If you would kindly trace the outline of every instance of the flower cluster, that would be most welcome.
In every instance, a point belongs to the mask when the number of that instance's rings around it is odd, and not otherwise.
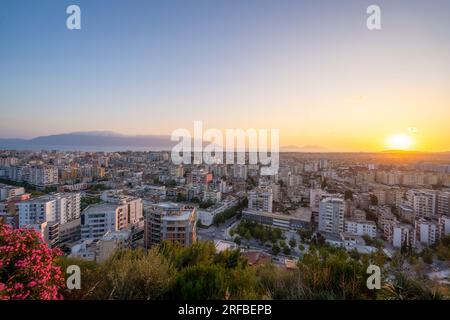
[[[64,284],[64,279],[62,276],[60,267],[56,265],[55,260],[62,253],[57,249],[51,249],[47,247],[40,234],[33,230],[25,229],[18,229],[14,230],[10,227],[0,223],[0,300],[5,299],[28,299],[51,300],[62,299],[61,291]]]

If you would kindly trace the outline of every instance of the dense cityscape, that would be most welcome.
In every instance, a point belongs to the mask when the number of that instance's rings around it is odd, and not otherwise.
[[[399,273],[423,284],[431,292],[438,290],[442,296],[448,294],[450,271],[450,159],[449,153],[433,154],[409,152],[364,153],[281,153],[278,175],[261,176],[259,165],[234,164],[194,165],[173,165],[170,152],[118,152],[2,151],[0,157],[0,222],[16,229],[22,228],[36,230],[50,248],[59,248],[68,261],[104,263],[116,258],[117,252],[150,252],[156,248],[162,249],[172,242],[180,249],[212,250],[211,255],[236,252],[247,268],[275,268],[281,272],[298,272],[312,255],[320,257],[346,252],[349,260],[379,264],[383,272],[383,286],[390,282]],[[181,298],[209,298],[190,292]],[[272,288],[271,298],[292,298],[277,295],[277,289]],[[226,298],[215,291],[215,298]],[[315,297],[298,295],[294,298]],[[233,298],[246,298],[239,294]],[[352,298],[363,298],[355,294]]]
[[[387,306],[393,306],[402,318],[419,310],[435,311],[450,300],[450,36],[450,1],[446,0],[232,0],[0,0],[0,315],[7,314],[7,306],[16,317],[59,316],[110,318],[107,313],[127,319],[142,309],[142,316],[188,319],[251,317],[271,319],[286,311],[288,317],[334,317],[359,318],[394,316]]]

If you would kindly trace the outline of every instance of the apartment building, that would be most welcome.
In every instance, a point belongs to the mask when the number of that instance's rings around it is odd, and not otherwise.
[[[43,188],[56,185],[58,184],[58,168],[54,166],[31,166],[30,173],[28,181],[31,184]]]
[[[343,199],[339,198],[331,198],[326,198],[321,201],[319,207],[319,231],[331,233],[338,234],[344,231],[344,218],[345,204]]]
[[[23,227],[29,225],[46,222],[56,221],[57,217],[57,206],[56,199],[51,197],[43,196],[35,199],[24,201],[17,203],[17,210],[19,217],[19,227]]]
[[[450,191],[442,191],[437,193],[437,200],[436,198],[437,204],[436,211],[437,215],[445,215],[450,216]]]
[[[376,238],[376,230],[377,228],[375,222],[366,220],[346,220],[344,224],[344,231],[352,235],[354,235],[361,236],[366,235],[372,238]]]
[[[440,237],[442,237],[450,234],[450,216],[441,215],[438,220],[439,222],[439,231]]]
[[[384,225],[384,236],[388,242],[396,248],[400,248],[405,245],[407,246],[414,247],[416,244],[416,233],[414,227],[408,224],[403,224],[396,221],[392,221]]]
[[[411,189],[406,192],[406,198],[408,202],[409,206],[413,208],[415,218],[430,217],[434,217],[436,213],[436,195],[435,191],[426,189]]]
[[[53,196],[56,200],[56,208],[57,214],[56,212],[57,219],[59,223],[64,224],[70,221],[80,218],[81,210],[81,193],[59,193]]]
[[[107,203],[103,203],[99,204],[95,204],[88,207],[81,213],[81,239],[92,239],[96,241],[103,237],[103,235],[109,231],[118,231],[127,227],[127,209],[126,205],[113,204]]]
[[[432,219],[421,218],[415,221],[416,239],[417,242],[427,246],[433,245],[439,238],[439,224],[438,220]]]
[[[25,193],[25,189],[23,187],[19,187],[2,184],[0,184],[0,201],[7,200],[16,196],[22,195]]]
[[[163,241],[169,241],[176,242],[183,246],[188,246],[196,241],[196,229],[197,213],[195,207],[187,205],[181,205],[173,203],[158,203],[160,204],[150,205],[145,207],[145,220],[144,243],[146,248],[159,244]]]
[[[114,190],[112,191],[106,191],[102,193],[101,198],[104,201],[108,203],[120,205],[124,205],[126,208],[126,214],[125,212],[126,220],[126,228],[136,224],[143,219],[143,203],[141,198],[130,196],[124,194],[119,190]]]
[[[248,209],[258,211],[268,212],[272,212],[273,198],[273,193],[271,188],[266,186],[260,186],[248,192]]]

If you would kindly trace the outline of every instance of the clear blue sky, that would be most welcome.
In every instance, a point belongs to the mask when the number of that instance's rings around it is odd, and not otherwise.
[[[425,1],[325,0],[320,1],[280,0],[91,0],[87,1],[45,0],[0,0],[0,138],[24,137],[85,130],[109,130],[130,134],[167,134],[179,127],[191,128],[194,120],[203,120],[207,127],[229,128],[268,127],[280,128],[286,144],[329,144],[341,149],[352,148],[343,142],[349,134],[346,126],[330,128],[342,115],[357,109],[354,122],[361,121],[361,110],[368,112],[372,122],[351,128],[354,133],[362,127],[379,129],[387,115],[382,113],[378,120],[369,113],[378,108],[400,108],[406,119],[401,120],[401,128],[425,126],[417,112],[423,105],[413,106],[409,118],[407,106],[400,105],[409,92],[416,94],[421,87],[428,95],[413,100],[435,101],[437,113],[449,108],[448,99],[450,66],[450,1],[442,0]],[[366,29],[366,7],[374,2],[382,8],[382,30],[374,32]],[[78,3],[82,12],[82,31],[66,30],[66,6]],[[328,128],[316,129],[320,122]]]

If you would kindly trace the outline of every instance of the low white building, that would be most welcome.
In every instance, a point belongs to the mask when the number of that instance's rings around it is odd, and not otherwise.
[[[23,187],[19,187],[2,184],[0,184],[0,200],[6,200],[13,197],[20,195],[22,195],[25,193],[25,189]]]
[[[361,236],[366,235],[372,238],[376,238],[376,226],[375,222],[367,220],[346,220],[344,224],[345,228],[345,232],[349,233],[349,234]]]

